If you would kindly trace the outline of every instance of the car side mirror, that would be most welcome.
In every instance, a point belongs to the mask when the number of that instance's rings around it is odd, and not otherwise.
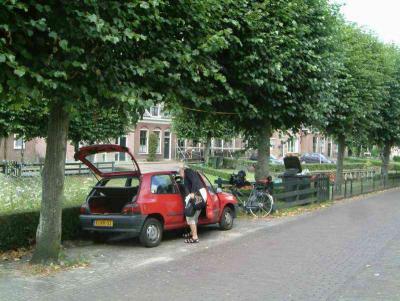
[[[224,192],[223,191],[219,186],[216,190],[217,194],[218,193]]]

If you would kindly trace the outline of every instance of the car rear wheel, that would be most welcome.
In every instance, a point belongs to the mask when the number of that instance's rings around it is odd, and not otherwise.
[[[232,229],[233,225],[234,217],[233,210],[229,207],[225,207],[222,213],[221,219],[219,223],[219,226],[221,230],[228,230]]]
[[[139,238],[142,245],[149,248],[158,246],[162,240],[163,228],[162,224],[158,219],[154,218],[148,218],[145,222],[141,231]]]

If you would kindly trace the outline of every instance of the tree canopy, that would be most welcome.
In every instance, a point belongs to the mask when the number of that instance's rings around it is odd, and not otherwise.
[[[48,138],[43,178],[43,198],[34,261],[53,260],[57,258],[60,244],[61,204],[64,180],[64,161],[69,130],[74,128],[73,139],[92,139],[81,132],[92,127],[94,121],[119,118],[116,132],[136,121],[148,102],[171,101],[181,97],[202,100],[196,96],[200,71],[212,77],[215,72],[214,63],[206,55],[219,47],[218,36],[208,24],[212,21],[211,12],[219,7],[219,1],[153,1],[149,2],[113,1],[53,1],[42,3],[33,0],[17,1],[5,1],[0,4],[0,97],[8,102],[6,107],[2,107],[2,113],[8,116],[27,110],[35,113],[35,118],[15,119],[15,123],[3,126],[2,131],[7,132],[20,128],[23,133],[30,136],[29,126],[35,127],[35,134]],[[102,132],[95,138],[116,133],[112,130]],[[45,122],[39,126],[36,119],[44,117]]]
[[[385,97],[385,66],[384,45],[373,34],[364,31],[355,25],[342,21],[338,24],[340,29],[336,35],[336,46],[334,54],[336,59],[336,76],[333,87],[333,93],[323,105],[321,117],[317,120],[317,127],[328,135],[334,137],[339,144],[336,181],[337,186],[339,190],[342,182],[343,162],[345,148],[348,143],[354,141],[368,141],[369,134],[381,123],[380,111]]]
[[[238,115],[233,115],[235,126],[245,132],[249,138],[255,139],[258,146],[258,162],[256,170],[256,179],[268,176],[269,139],[273,130],[299,128],[301,124],[307,123],[309,117],[329,86],[329,72],[332,65],[330,55],[336,23],[336,11],[325,0],[311,1],[242,1],[231,1],[223,18],[222,26],[229,28],[232,33],[229,37],[229,47],[220,53],[219,60],[221,70],[227,81],[229,88],[223,101],[213,104],[218,109],[229,108]]]

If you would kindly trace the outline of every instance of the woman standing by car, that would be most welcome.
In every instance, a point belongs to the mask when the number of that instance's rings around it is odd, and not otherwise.
[[[202,198],[203,203],[205,204],[207,197],[207,193],[205,188],[197,172],[189,168],[180,168],[179,172],[184,181],[185,195],[186,195],[185,200],[185,207],[189,202],[190,200],[195,198],[195,196]],[[201,212],[201,209],[197,209],[192,217],[186,216],[186,221],[190,228],[190,233],[184,234],[186,244],[187,243],[198,243],[199,241],[197,230],[197,225],[199,216]]]

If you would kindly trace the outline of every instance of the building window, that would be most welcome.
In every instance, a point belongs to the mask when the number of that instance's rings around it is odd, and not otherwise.
[[[294,138],[290,138],[288,141],[288,152],[294,152]]]
[[[20,150],[25,149],[25,143],[22,137],[18,137],[18,135],[14,135],[14,149],[16,150]]]
[[[276,147],[276,140],[277,139],[273,138],[271,139],[270,140],[270,148],[273,149]]]
[[[160,115],[160,107],[158,106],[152,106],[150,109],[150,115],[153,117],[159,117]]]
[[[224,149],[225,148],[231,149],[234,148],[234,143],[232,142],[235,142],[231,139],[227,139],[229,140],[224,140],[223,145],[224,145]]]
[[[156,152],[157,154],[161,154],[161,132],[160,130],[156,130],[152,132],[157,136],[157,148]]]
[[[180,148],[184,149],[185,147],[185,139],[178,139],[178,142],[177,143],[179,148]]]
[[[315,136],[313,138],[313,153],[316,153],[317,151],[318,138]]]
[[[127,147],[127,136],[121,136],[116,139],[115,144],[122,146]],[[119,153],[115,153],[115,161],[125,161],[127,160],[126,153],[124,152],[117,152]]]
[[[296,137],[292,137],[287,140],[287,151],[290,153],[297,153],[298,151],[298,138]]]
[[[222,148],[222,140],[220,139],[214,139],[214,143],[213,144],[214,148]]]
[[[321,154],[325,153],[325,138],[321,138],[320,147],[320,153],[323,153]]]
[[[329,141],[328,146],[328,156],[331,157],[332,157],[332,141],[333,140]]]
[[[139,153],[147,153],[148,151],[148,130],[140,130],[140,140],[139,149]]]

